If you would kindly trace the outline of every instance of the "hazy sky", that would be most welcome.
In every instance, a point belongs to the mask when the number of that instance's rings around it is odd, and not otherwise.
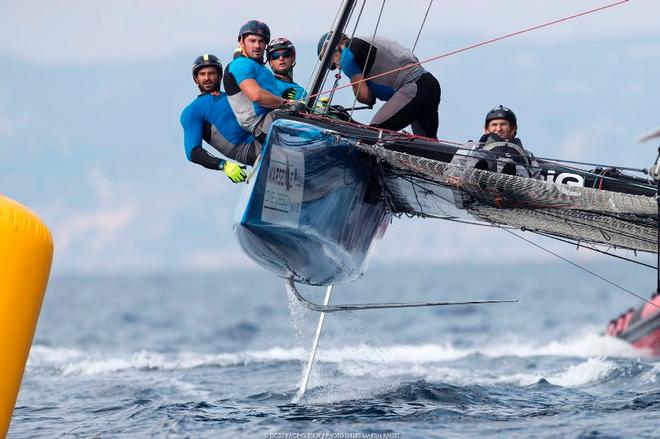
[[[317,41],[320,33],[329,28],[341,2],[329,0],[282,0],[276,3],[259,0],[251,2],[197,0],[190,2],[174,0],[45,0],[33,2],[5,0],[0,5],[0,51],[35,63],[64,64],[107,64],[119,61],[162,58],[180,53],[198,52],[200,47],[217,47],[217,43],[235,41],[238,26],[248,19],[259,18],[270,24],[274,35],[285,34],[298,43]],[[423,36],[492,37],[617,2],[602,0],[445,0],[433,2]],[[528,42],[558,42],[580,38],[611,40],[618,37],[645,36],[650,40],[660,34],[660,2],[653,0],[631,0],[622,5],[524,36]],[[378,33],[411,38],[412,43],[428,6],[429,0],[386,0]],[[369,0],[363,14],[362,29],[373,29],[382,1]]]
[[[196,93],[189,71],[193,58],[204,51],[217,54],[226,62],[235,44],[237,30],[247,19],[260,18],[270,25],[273,36],[286,35],[297,44],[299,55],[295,78],[304,86],[314,65],[316,42],[335,17],[339,1],[235,1],[48,1],[30,2],[0,1],[0,191],[35,210],[52,230],[56,245],[56,267],[65,270],[215,268],[250,265],[231,235],[233,208],[241,190],[222,176],[185,161],[177,115]],[[478,136],[486,109],[501,103],[514,107],[521,122],[520,132],[527,147],[539,156],[588,160],[643,167],[655,158],[655,147],[635,145],[634,138],[659,126],[657,74],[660,69],[660,0],[630,0],[626,4],[425,65],[441,82],[440,137],[461,142]],[[612,3],[594,0],[498,0],[434,1],[416,51],[421,60],[481,41]],[[511,260],[548,258],[543,253],[498,231],[465,227],[438,221],[396,220],[390,228],[375,259],[375,263]],[[411,47],[428,5],[428,0],[388,0],[377,32]],[[369,0],[357,35],[372,33],[382,1]],[[588,257],[569,248],[571,257]]]

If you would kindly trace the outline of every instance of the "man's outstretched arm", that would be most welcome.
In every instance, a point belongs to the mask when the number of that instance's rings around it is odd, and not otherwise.
[[[279,108],[289,102],[287,100],[275,95],[264,89],[253,79],[245,79],[239,83],[240,90],[251,100],[257,103],[263,107],[273,109]]]

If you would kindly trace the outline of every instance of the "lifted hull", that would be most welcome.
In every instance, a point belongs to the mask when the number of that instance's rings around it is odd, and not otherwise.
[[[312,285],[329,285],[359,278],[366,268],[369,258],[386,229],[391,219],[382,198],[382,185],[377,175],[371,172],[368,155],[350,146],[350,142],[334,132],[296,121],[280,119],[274,122],[258,163],[239,207],[234,233],[246,254],[263,267],[283,277],[291,276],[297,281]]]

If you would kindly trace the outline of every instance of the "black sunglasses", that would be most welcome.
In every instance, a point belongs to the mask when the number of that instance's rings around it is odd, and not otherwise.
[[[288,50],[283,50],[285,51],[280,51],[274,52],[270,54],[270,59],[272,60],[276,60],[280,58],[280,57],[284,58],[288,58],[292,57],[292,52]]]

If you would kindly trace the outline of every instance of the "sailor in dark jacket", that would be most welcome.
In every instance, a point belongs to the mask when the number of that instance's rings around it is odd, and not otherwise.
[[[504,141],[514,143],[522,147],[522,142],[516,137],[517,133],[517,117],[513,111],[506,107],[500,105],[490,110],[486,116],[484,126],[484,133],[479,142],[482,143],[492,143],[492,141]]]
[[[452,164],[459,166],[462,171],[468,171],[474,168],[494,172],[531,178],[540,179],[540,168],[532,153],[525,150],[520,139],[516,137],[517,133],[517,119],[515,113],[508,108],[501,105],[489,111],[486,116],[484,126],[484,133],[477,143],[471,141],[464,145],[455,155]]]

